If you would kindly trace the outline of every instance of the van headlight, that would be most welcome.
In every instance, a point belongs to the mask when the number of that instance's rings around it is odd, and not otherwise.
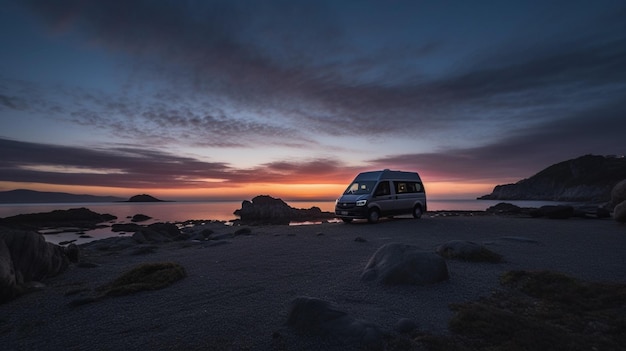
[[[356,202],[356,206],[358,207],[365,206],[367,202],[368,201],[364,199],[362,200],[357,200]]]

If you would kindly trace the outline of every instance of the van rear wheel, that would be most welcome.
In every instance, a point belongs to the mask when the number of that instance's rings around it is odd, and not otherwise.
[[[380,214],[378,210],[379,209],[374,208],[372,209],[370,209],[368,213],[368,222],[373,224],[378,222],[379,218],[380,218]]]
[[[421,206],[417,205],[418,206],[415,206],[412,213],[414,218],[418,219],[422,217],[423,212]]]

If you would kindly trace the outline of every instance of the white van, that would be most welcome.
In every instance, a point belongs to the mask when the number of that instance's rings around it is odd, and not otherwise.
[[[418,173],[413,172],[386,170],[373,171],[360,173],[348,187],[340,198],[336,200],[335,209],[335,214],[345,222],[350,222],[354,219],[366,219],[371,223],[375,223],[382,217],[406,214],[412,214],[414,218],[420,218],[427,209],[425,189]]]

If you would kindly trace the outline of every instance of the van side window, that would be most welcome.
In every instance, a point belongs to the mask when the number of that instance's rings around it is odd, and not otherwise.
[[[424,192],[424,190],[421,183],[417,182],[394,182],[394,184],[395,190],[397,194],[408,193],[417,193]]]
[[[387,181],[384,181],[380,182],[375,191],[374,196],[380,196],[389,195],[390,193],[390,189],[389,182]]]
[[[407,193],[408,191],[406,182],[394,182],[395,190],[397,194],[403,193]]]

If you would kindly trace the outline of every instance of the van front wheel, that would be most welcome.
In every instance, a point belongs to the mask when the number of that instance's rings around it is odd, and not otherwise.
[[[418,219],[422,217],[423,212],[421,206],[417,205],[418,206],[415,206],[412,213],[414,218]]]
[[[368,213],[368,222],[374,224],[372,223],[377,223],[380,217],[380,214],[378,210],[374,208],[372,209],[370,209]]]

